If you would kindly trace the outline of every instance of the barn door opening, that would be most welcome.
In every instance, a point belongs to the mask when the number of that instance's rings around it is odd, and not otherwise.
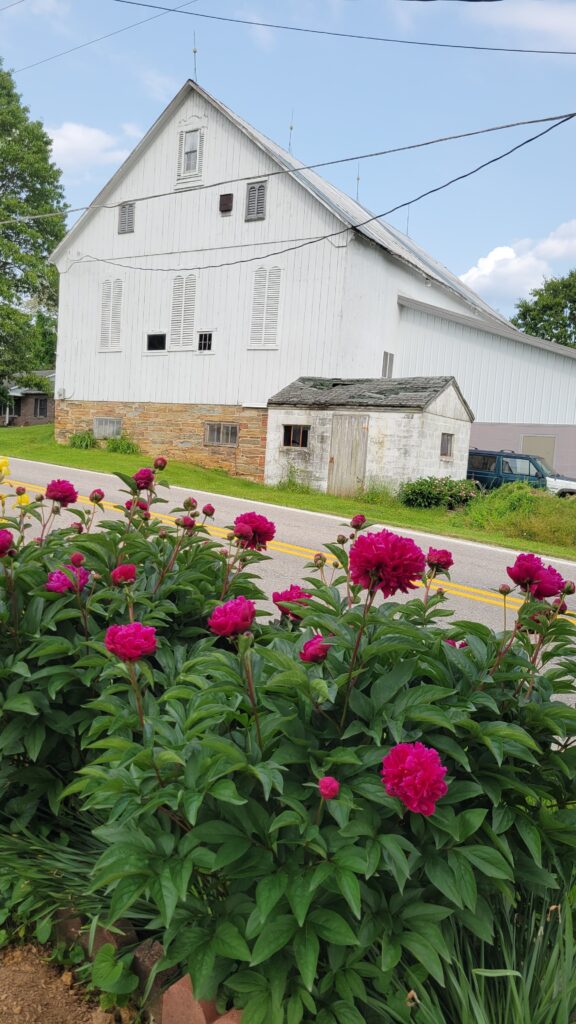
[[[352,495],[363,487],[365,479],[369,415],[350,415],[334,414],[332,422],[332,430],[328,477],[328,492],[338,495]]]

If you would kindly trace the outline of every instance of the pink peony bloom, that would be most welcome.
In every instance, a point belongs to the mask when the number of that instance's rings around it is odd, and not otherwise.
[[[450,646],[455,648],[464,649],[468,647],[468,643],[464,640],[465,641],[457,642],[456,640],[449,638],[443,638],[443,642]]]
[[[329,645],[321,634],[317,634],[309,640],[304,643],[302,649],[299,653],[299,657],[303,662],[312,663],[319,663],[325,660],[329,652]]]
[[[50,482],[46,488],[45,497],[55,502],[64,507],[77,501],[78,496],[78,492],[68,480],[57,479]]]
[[[276,530],[275,525],[265,517],[255,512],[250,512],[239,515],[234,521],[234,531],[236,535],[242,539],[244,547],[257,550],[265,550],[268,542],[273,540]],[[248,530],[252,531],[250,536],[240,534],[239,529],[243,531]]]
[[[454,563],[451,552],[445,549],[437,549],[430,547],[427,554],[426,559],[428,567],[435,570],[448,571]]]
[[[95,503],[93,504],[98,504],[103,501],[105,495],[103,489],[97,488],[90,493],[89,498],[90,502]]]
[[[136,578],[136,565],[132,563],[123,563],[111,571],[111,580],[113,585],[117,586],[134,582]]]
[[[202,511],[203,515],[207,517],[212,518],[215,513],[215,509],[213,505],[209,503],[203,506]]]
[[[191,532],[195,527],[195,520],[190,516],[186,515],[176,519],[176,525],[182,528],[187,532]]]
[[[298,584],[292,584],[287,590],[280,592],[273,592],[272,599],[282,614],[288,615],[291,620],[298,621],[303,617],[286,605],[293,603],[305,604],[307,600],[312,596],[309,592],[305,592]]]
[[[331,776],[324,776],[318,780],[318,789],[323,800],[331,800],[338,797],[340,789],[340,784],[338,780]]]
[[[151,489],[154,483],[154,471],[148,467],[143,467],[136,472],[133,476],[136,486],[138,490],[147,490]]]
[[[386,529],[378,533],[366,533],[359,535],[351,547],[349,561],[352,582],[372,591],[381,591],[385,599],[399,591],[406,593],[418,585],[413,581],[422,577],[425,567],[425,555],[418,546],[410,539],[399,536]]]
[[[126,625],[113,625],[108,628],[105,635],[105,643],[107,650],[124,661],[135,661],[144,656],[154,654],[157,648],[156,631],[154,627],[147,627],[139,622],[134,622]]]
[[[163,471],[167,465],[167,459],[164,457],[157,457],[154,462],[154,469],[159,471]]]
[[[397,744],[382,760],[382,779],[388,795],[399,798],[410,811],[428,816],[434,814],[436,802],[447,793],[448,788],[444,780],[447,770],[442,764],[438,753],[435,749],[427,747],[419,742]]]
[[[216,607],[208,620],[208,625],[211,631],[217,635],[227,637],[236,635],[249,630],[253,623],[256,611],[254,602],[247,599],[242,595],[226,602],[222,605]]]
[[[77,566],[70,564],[65,566],[66,572],[62,570],[57,570],[50,573],[48,575],[45,587],[48,591],[61,593],[69,590],[73,590],[78,592],[82,591],[89,581],[90,577],[90,573],[81,566]]]
[[[7,529],[0,529],[0,557],[5,557],[8,552],[14,547],[14,540],[12,532]]]
[[[529,592],[537,599],[555,596],[561,593],[565,586],[565,582],[562,576],[551,566],[545,567],[542,559],[534,554],[519,554],[513,566],[507,567],[507,572],[511,579],[523,590]]]
[[[149,508],[148,502],[141,499],[136,501],[128,500],[125,504],[125,508],[129,511],[131,511],[133,507],[143,512],[147,512]]]
[[[353,516],[350,522],[350,526],[354,529],[359,529],[363,526],[366,521],[366,517],[362,514],[358,514]]]

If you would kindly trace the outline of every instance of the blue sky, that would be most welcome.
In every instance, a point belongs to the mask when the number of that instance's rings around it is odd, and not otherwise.
[[[33,115],[41,119],[54,139],[54,157],[63,169],[67,197],[72,206],[87,205],[186,79],[193,74],[194,32],[200,84],[270,137],[286,146],[293,118],[293,153],[307,163],[352,155],[507,122],[576,110],[576,57],[466,52],[326,38],[227,24],[172,13],[67,56],[16,74],[17,85]],[[562,274],[576,265],[576,211],[574,205],[575,120],[476,176],[409,207],[409,235],[504,313],[512,313],[515,301],[548,276]],[[502,0],[496,3],[421,2],[406,0],[199,0],[188,7],[192,11],[350,32],[495,46],[576,49],[576,3],[572,0]],[[108,0],[25,0],[0,14],[0,54],[8,68],[17,69],[156,13]],[[359,200],[374,212],[382,212],[498,154],[537,131],[539,127],[516,129],[360,163]],[[324,174],[350,194],[356,195],[356,163],[331,168]],[[389,218],[398,227],[407,230],[406,211]],[[183,0],[157,0],[167,7]]]

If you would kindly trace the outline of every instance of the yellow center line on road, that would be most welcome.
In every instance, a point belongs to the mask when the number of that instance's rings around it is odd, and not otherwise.
[[[443,589],[447,594],[476,602],[503,608],[504,603],[502,595],[495,591],[442,579],[437,579],[430,584],[433,589]],[[281,541],[273,541],[268,544],[268,550],[312,561],[318,549],[308,548]],[[41,486],[7,479],[5,483],[15,487],[21,486],[34,493],[43,494],[46,488]],[[230,529],[204,524],[208,532],[212,536],[227,539]],[[174,525],[178,517],[167,513],[152,511],[150,516],[170,525]],[[107,501],[98,502],[99,508],[117,512],[123,509],[123,505]],[[511,612],[522,606],[523,599],[513,596],[508,596],[506,603]],[[81,504],[93,507],[94,503],[86,496],[79,495],[77,501]],[[566,616],[576,622],[576,617],[573,613]],[[422,587],[422,583],[418,581],[417,586]],[[328,553],[328,563],[332,558]]]

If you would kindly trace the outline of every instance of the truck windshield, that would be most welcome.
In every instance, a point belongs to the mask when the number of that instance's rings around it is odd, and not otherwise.
[[[542,467],[547,476],[557,476],[557,471],[549,464],[548,464],[546,460],[539,456],[538,457],[538,461]]]

